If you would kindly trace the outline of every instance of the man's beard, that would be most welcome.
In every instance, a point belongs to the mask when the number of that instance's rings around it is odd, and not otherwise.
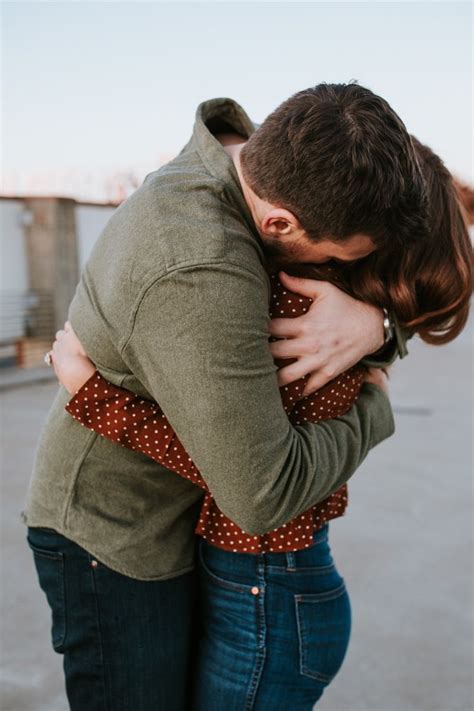
[[[271,273],[275,273],[287,266],[298,263],[298,260],[292,255],[292,251],[287,249],[282,248],[281,244],[277,241],[268,242],[262,240],[262,244],[267,264],[267,270]]]

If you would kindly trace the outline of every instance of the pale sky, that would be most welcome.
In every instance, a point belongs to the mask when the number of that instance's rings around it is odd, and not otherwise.
[[[177,152],[189,139],[198,102],[217,96],[232,96],[258,122],[290,94],[323,81],[337,82],[355,79],[386,98],[403,119],[409,130],[439,153],[451,170],[465,180],[472,176],[472,64],[472,5],[468,2],[160,2],[19,2],[3,2],[2,138],[4,175],[73,170],[99,174],[156,165]]]

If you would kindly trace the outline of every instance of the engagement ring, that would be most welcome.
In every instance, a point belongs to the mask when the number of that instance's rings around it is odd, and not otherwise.
[[[44,362],[49,366],[53,365],[52,364],[52,362],[51,351],[49,351],[45,353],[44,358]]]

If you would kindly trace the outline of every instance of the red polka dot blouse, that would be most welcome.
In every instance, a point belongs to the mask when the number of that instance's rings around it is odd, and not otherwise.
[[[247,534],[220,511],[200,474],[157,403],[151,402],[108,382],[96,371],[68,403],[65,409],[84,426],[95,431],[102,436],[123,446],[145,454],[203,489],[205,493],[196,532],[211,544],[230,551],[251,553],[296,551],[312,545],[314,532],[320,528],[329,520],[343,515],[347,505],[347,485],[343,486],[327,498],[280,528],[259,536]],[[280,388],[284,408],[293,425],[326,420],[345,414],[357,399],[364,380],[364,367],[356,365],[333,380],[315,393],[302,398],[306,377]],[[300,316],[307,311],[312,300],[286,290],[274,274],[271,278],[272,290],[270,312],[271,318]],[[292,360],[274,359],[277,367],[290,364]]]

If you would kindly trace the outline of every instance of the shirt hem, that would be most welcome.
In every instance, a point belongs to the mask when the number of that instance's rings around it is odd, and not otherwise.
[[[145,575],[139,574],[119,565],[95,548],[90,546],[88,542],[75,535],[71,535],[71,533],[55,523],[41,519],[37,520],[29,520],[27,514],[22,514],[23,523],[30,528],[48,528],[53,530],[85,550],[101,563],[115,572],[135,580],[144,581],[164,581],[178,577],[194,570],[195,566],[194,564],[165,573],[162,575]]]

